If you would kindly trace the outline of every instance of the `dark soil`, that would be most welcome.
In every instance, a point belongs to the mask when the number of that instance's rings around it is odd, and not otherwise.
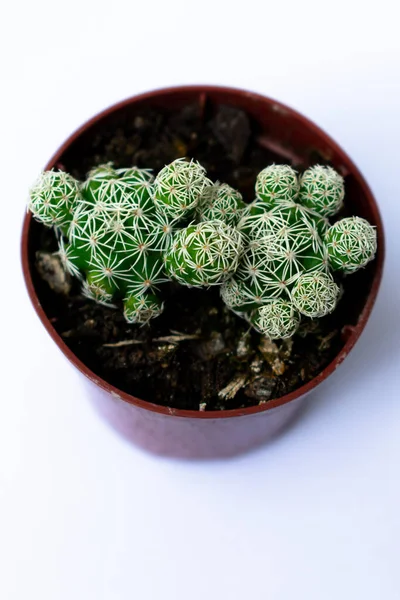
[[[33,221],[30,236],[30,253],[35,286],[40,300],[53,325],[73,352],[96,374],[122,390],[140,398],[171,407],[196,410],[218,410],[252,406],[289,393],[311,379],[330,363],[344,343],[347,325],[355,324],[368,290],[368,268],[343,281],[344,295],[333,315],[316,321],[304,320],[301,331],[290,341],[272,343],[248,328],[248,324],[226,309],[219,297],[218,289],[200,290],[169,284],[164,286],[165,312],[148,327],[127,325],[120,310],[114,310],[91,302],[80,294],[78,282],[63,278],[56,263],[47,254],[56,248],[54,233]],[[157,170],[177,157],[188,156],[199,160],[206,168],[210,177],[231,184],[242,192],[246,201],[252,201],[256,174],[271,162],[289,162],[259,143],[257,124],[250,121],[244,113],[232,107],[205,107],[190,105],[181,110],[164,114],[157,109],[131,115],[129,111],[107,121],[107,125],[80,138],[62,157],[62,167],[81,179],[92,166],[111,160],[118,167],[136,165]],[[295,163],[297,168],[308,166],[304,163]],[[314,162],[325,162],[319,157],[314,157]]]

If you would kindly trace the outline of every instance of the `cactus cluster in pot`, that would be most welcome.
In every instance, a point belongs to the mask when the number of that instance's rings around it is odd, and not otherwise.
[[[321,317],[335,310],[341,291],[335,280],[335,271],[351,274],[372,260],[376,251],[376,229],[362,218],[355,216],[329,222],[342,208],[344,197],[344,179],[331,167],[316,165],[299,175],[290,165],[270,165],[259,173],[255,187],[255,199],[249,204],[245,203],[240,193],[225,183],[212,182],[201,165],[194,160],[178,159],[165,167],[154,177],[151,170],[133,167],[116,170],[111,163],[91,169],[83,183],[62,171],[44,171],[30,191],[29,208],[36,219],[55,230],[58,238],[60,259],[68,272],[81,280],[83,293],[94,301],[117,307],[114,302],[122,302],[125,318],[130,323],[145,324],[163,312],[162,286],[171,280],[190,287],[220,286],[221,298],[230,309],[245,319],[258,331],[271,339],[291,337],[297,330],[303,316],[314,318]]]

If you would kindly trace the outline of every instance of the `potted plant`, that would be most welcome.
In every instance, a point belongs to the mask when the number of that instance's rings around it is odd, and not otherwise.
[[[384,250],[382,224],[372,193],[354,164],[327,135],[299,114],[273,100],[239,90],[201,86],[156,91],[124,101],[93,118],[70,137],[47,164],[44,172],[32,189],[22,238],[22,262],[28,290],[39,317],[63,353],[92,383],[91,394],[97,407],[121,432],[143,446],[159,453],[200,457],[230,455],[259,444],[282,428],[303,403],[306,394],[336,369],[356,342],[370,314],[380,283]]]

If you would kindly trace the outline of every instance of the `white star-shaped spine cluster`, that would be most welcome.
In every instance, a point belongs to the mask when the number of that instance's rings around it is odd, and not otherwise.
[[[136,167],[117,169],[110,163],[92,168],[83,184],[62,171],[49,171],[42,174],[31,190],[29,208],[37,219],[47,226],[55,226],[58,232],[60,260],[70,274],[81,279],[83,295],[111,307],[115,300],[123,300],[125,319],[130,323],[145,324],[162,313],[164,304],[157,295],[166,281],[173,279],[186,286],[205,287],[220,285],[221,298],[230,309],[251,323],[256,330],[272,339],[290,337],[298,327],[301,315],[314,319],[333,311],[339,299],[339,288],[329,270],[339,270],[349,273],[366,265],[374,256],[377,249],[375,228],[360,217],[344,218],[330,226],[328,218],[342,208],[344,192],[343,178],[331,167],[317,165],[306,170],[300,178],[290,165],[270,165],[259,173],[255,187],[255,200],[246,206],[239,191],[223,183],[212,184],[202,166],[193,160],[178,159],[161,169],[155,180],[150,170]]]
[[[255,187],[256,197],[272,207],[278,202],[285,200],[293,200],[297,197],[299,190],[299,184],[296,171],[290,165],[276,165],[275,164],[267,167],[258,174]]]
[[[331,226],[325,235],[325,240],[331,266],[334,270],[341,269],[349,273],[363,267],[372,260],[375,255],[377,248],[377,238],[375,228],[368,223],[365,219],[358,217],[349,217],[341,220]]]
[[[255,329],[261,333],[268,332],[269,339],[283,339],[292,337],[299,325],[300,321],[300,316],[294,308],[293,304],[287,300],[277,299],[268,302],[262,306],[254,310],[251,316],[251,322]]]
[[[169,251],[166,256],[166,262],[167,270],[171,277],[183,284],[195,287],[217,285],[221,283],[232,273],[236,270],[243,250],[243,243],[241,234],[237,229],[225,224],[220,220],[200,222],[178,231],[174,237]]]
[[[236,226],[241,216],[242,211],[245,207],[241,194],[236,190],[227,184],[221,184],[217,182],[215,185],[206,186],[198,202],[197,213],[200,221],[205,221],[220,220],[231,226]]]
[[[189,215],[194,210],[205,187],[211,185],[211,181],[206,178],[206,170],[196,161],[192,160],[189,162],[182,158],[174,161],[170,164],[165,166],[158,174],[154,183],[154,201],[159,210],[173,220],[179,220]]]
[[[327,217],[335,215],[341,208],[343,204],[344,194],[344,183],[343,179],[339,173],[329,166],[316,165],[306,170],[300,178],[300,188],[298,200],[300,203],[317,212],[322,216]]]

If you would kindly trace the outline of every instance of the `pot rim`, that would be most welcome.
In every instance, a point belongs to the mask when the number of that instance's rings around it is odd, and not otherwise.
[[[38,316],[50,336],[69,361],[85,376],[116,399],[120,399],[143,409],[165,415],[203,419],[217,419],[252,415],[276,408],[303,396],[315,388],[332,373],[344,361],[363,331],[375,302],[382,278],[385,248],[383,225],[379,210],[371,190],[357,167],[340,146],[324,131],[302,114],[282,103],[264,95],[232,87],[208,85],[187,85],[155,89],[151,91],[129,97],[108,107],[85,122],[68,137],[46,164],[45,170],[53,168],[67,148],[83,133],[101,119],[116,111],[133,103],[145,101],[161,95],[173,95],[174,93],[195,92],[202,94],[217,92],[243,97],[249,97],[252,101],[274,106],[274,110],[289,113],[309,129],[316,133],[342,158],[349,164],[374,212],[378,237],[378,252],[376,258],[375,270],[370,291],[356,325],[352,326],[348,338],[343,347],[331,362],[315,377],[305,384],[290,393],[262,404],[251,407],[218,411],[206,411],[175,409],[139,399],[119,389],[97,375],[82,362],[65,343],[51,323],[41,305],[35,290],[30,270],[28,255],[28,244],[29,230],[32,218],[31,213],[26,213],[23,224],[21,246],[22,269],[29,297]]]

